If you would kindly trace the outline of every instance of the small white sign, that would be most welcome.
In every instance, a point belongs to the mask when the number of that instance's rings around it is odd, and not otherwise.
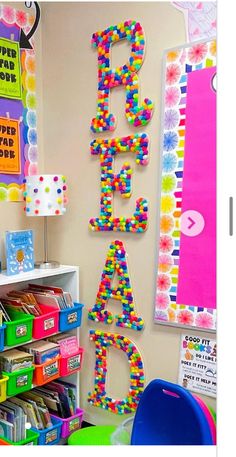
[[[216,355],[217,348],[216,341],[208,338],[191,335],[182,334],[181,337],[180,360],[179,367],[179,376],[178,383],[189,390],[194,392],[203,394],[212,397],[216,397],[217,383],[217,353]]]

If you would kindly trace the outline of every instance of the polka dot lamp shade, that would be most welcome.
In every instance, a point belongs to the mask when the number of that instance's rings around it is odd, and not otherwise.
[[[50,174],[46,175],[39,175],[27,176],[24,181],[25,185],[25,189],[23,193],[26,205],[25,206],[26,216],[56,216],[63,215],[66,210],[65,206],[67,203],[67,198],[66,194],[67,190],[66,180],[63,175],[55,175]]]

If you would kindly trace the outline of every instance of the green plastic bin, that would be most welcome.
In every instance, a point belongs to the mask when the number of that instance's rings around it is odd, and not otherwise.
[[[108,425],[104,426],[91,426],[83,428],[71,434],[68,439],[68,445],[111,445],[111,437],[112,433],[116,430],[116,426],[111,426]]]
[[[32,336],[33,324],[34,316],[10,310],[8,313],[12,320],[9,322],[5,322],[6,325],[4,341],[5,339],[5,346],[13,346],[27,342],[31,340]]]
[[[36,432],[31,430],[32,429],[27,429],[26,432],[26,438],[23,440],[17,442],[13,442],[3,437],[0,437],[1,438],[7,443],[8,443],[11,445],[37,445],[39,435],[40,434]]]
[[[3,376],[8,376],[7,387],[7,396],[14,396],[18,394],[29,390],[32,388],[32,384],[34,367],[29,367],[31,368],[27,368],[14,372],[10,373],[2,371]]]

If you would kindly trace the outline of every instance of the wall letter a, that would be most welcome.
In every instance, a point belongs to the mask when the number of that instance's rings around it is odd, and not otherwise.
[[[110,298],[120,300],[123,308],[122,314],[115,316],[117,319],[116,325],[120,327],[125,327],[140,331],[143,327],[144,323],[141,317],[138,317],[134,310],[134,300],[129,276],[125,250],[122,242],[117,240],[112,242],[109,249],[104,269],[102,274],[95,305],[90,311],[89,309],[88,318],[97,322],[103,322],[109,324],[113,322],[113,317],[112,313],[105,309],[108,301]],[[112,287],[111,283],[116,272],[118,275],[118,287]]]

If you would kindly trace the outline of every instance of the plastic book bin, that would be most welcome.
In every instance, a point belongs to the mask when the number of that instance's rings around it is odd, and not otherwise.
[[[213,445],[211,430],[205,415],[197,401],[190,392],[181,386],[157,379],[150,382],[142,394],[135,414],[131,438],[131,445]]]
[[[61,357],[60,370],[60,376],[67,376],[72,374],[80,370],[82,366],[82,362],[83,358],[84,350],[83,348],[79,348],[78,352],[72,355],[70,355],[66,357]]]
[[[33,380],[33,384],[37,386],[40,386],[51,381],[60,377],[60,364],[61,356],[57,356],[57,357],[42,364],[38,365],[34,365],[35,370],[34,371]]]
[[[11,444],[7,442],[0,438],[0,446],[3,445],[9,445]]]
[[[7,382],[7,396],[13,396],[31,389],[32,387],[32,383],[34,367],[29,367],[31,368],[27,368],[14,372],[10,373],[6,372],[2,372],[3,375],[8,377],[9,378]]]
[[[58,444],[61,438],[62,420],[56,417],[51,416],[52,424],[52,426],[44,429],[42,430],[37,430],[33,428],[29,429],[31,430],[38,433],[39,434],[38,441],[38,445],[54,445]]]
[[[64,418],[60,418],[62,422],[61,437],[62,438],[67,438],[75,431],[80,429],[82,424],[84,412],[85,411],[77,407],[75,415],[71,416],[68,418],[62,419]],[[51,417],[57,418],[59,417],[55,415],[51,415]]]
[[[40,316],[34,318],[33,329],[33,338],[38,339],[43,339],[41,338],[47,337],[53,334],[58,333],[59,327],[59,310],[47,305],[39,304],[41,310],[42,310],[43,314]]]
[[[68,331],[74,328],[80,327],[81,325],[82,313],[82,309],[85,305],[78,303],[74,303],[74,307],[62,310],[60,310],[59,315],[59,331],[62,332]]]
[[[14,346],[18,344],[22,344],[31,340],[32,338],[32,333],[34,316],[10,310],[9,309],[8,313],[12,320],[5,323],[6,327],[4,341],[5,339],[5,346]]]
[[[4,324],[3,323],[1,327],[0,325],[0,352],[4,350],[4,332],[6,328],[6,325]]]
[[[11,441],[5,438],[4,439],[5,443],[0,443],[0,444],[17,445],[17,446],[22,445],[37,445],[38,443],[38,439],[39,435],[38,431],[34,431],[31,429],[27,429],[26,432],[26,438],[20,441],[16,442]]]
[[[79,430],[71,434],[68,439],[68,445],[104,445],[111,445],[111,435],[116,430],[116,426],[103,425],[97,426],[90,426]]]
[[[4,374],[1,380],[0,378],[0,402],[2,402],[6,400],[7,392],[7,382],[9,379],[9,377],[5,375]]]

